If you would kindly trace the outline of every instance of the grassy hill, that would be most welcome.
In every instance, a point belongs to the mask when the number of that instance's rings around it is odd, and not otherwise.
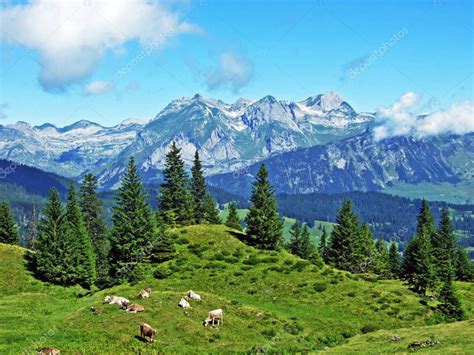
[[[91,294],[78,287],[68,288],[48,285],[36,280],[24,269],[23,248],[0,244],[0,311],[2,315],[0,325],[0,353],[31,353],[43,346],[57,347],[64,353],[129,353],[244,351],[256,350],[275,351],[317,351],[349,342],[342,346],[351,346],[352,342],[371,342],[366,336],[357,335],[379,329],[387,329],[387,334],[402,333],[398,328],[417,327],[404,332],[417,334],[421,328],[436,322],[431,304],[425,305],[399,281],[378,281],[371,277],[366,278],[327,268],[320,269],[283,251],[277,252],[257,251],[238,240],[242,236],[222,226],[193,226],[177,230],[177,257],[173,260],[145,270],[145,280],[135,285],[123,285]],[[127,314],[116,306],[102,304],[104,297],[111,294],[123,296],[144,306],[145,312],[138,314]],[[150,345],[138,339],[140,321],[147,322],[158,329],[156,344]],[[219,327],[203,327],[202,323],[208,311],[216,308],[223,308],[225,312],[224,324]],[[191,302],[193,308],[185,313],[176,304],[189,288],[201,294],[204,300]],[[474,315],[474,289],[472,284],[458,283],[462,298],[470,315]],[[152,298],[141,301],[137,296],[140,289],[149,286],[153,289]],[[374,343],[381,342],[386,333],[373,332]],[[96,315],[90,311],[91,305],[102,311],[102,315]],[[469,331],[468,322],[454,324]],[[474,346],[465,340],[466,346]],[[453,332],[462,332],[457,327]]]

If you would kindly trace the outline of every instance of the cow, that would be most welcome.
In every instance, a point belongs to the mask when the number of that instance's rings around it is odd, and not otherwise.
[[[140,305],[127,302],[123,302],[122,304],[122,308],[126,310],[126,312],[133,313],[141,312],[144,311],[144,307]]]
[[[124,301],[125,302],[129,303],[129,300],[123,297],[113,296],[106,296],[103,303],[106,304],[115,304],[122,305]]]
[[[191,306],[187,300],[183,297],[182,297],[178,305],[178,306],[184,308],[182,309],[187,309],[191,308]]]
[[[217,309],[212,311],[211,310],[208,314],[208,317],[204,320],[203,325],[207,327],[210,324],[214,325],[216,320],[218,325],[222,323],[223,325],[223,310],[221,309]]]
[[[150,337],[149,342],[153,343],[155,339],[155,336],[157,332],[157,330],[151,327],[149,324],[142,322],[140,325],[140,335],[144,340],[146,336],[147,337]]]
[[[58,349],[46,347],[44,348],[42,348],[38,353],[38,355],[60,355],[60,350]]]
[[[141,299],[145,299],[150,297],[151,293],[151,288],[147,288],[142,290],[141,290],[139,294],[139,296]]]
[[[199,300],[199,301],[201,300],[201,296],[198,294],[191,290],[190,289],[187,293],[187,295],[190,299],[195,300]]]

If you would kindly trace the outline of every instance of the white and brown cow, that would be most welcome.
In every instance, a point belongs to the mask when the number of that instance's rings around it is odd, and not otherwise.
[[[183,296],[178,304],[178,306],[184,308],[182,309],[187,309],[191,308],[191,306],[189,302],[188,302]]]
[[[142,290],[141,290],[139,294],[139,296],[141,299],[145,299],[150,297],[151,293],[151,288],[147,288]]]
[[[144,307],[140,305],[132,303],[127,302],[123,302],[122,304],[122,308],[126,310],[126,312],[133,313],[143,312],[144,311]]]
[[[149,342],[153,343],[155,339],[155,336],[157,332],[158,331],[149,325],[149,324],[142,322],[140,325],[140,336],[145,339],[145,337],[150,337]]]
[[[129,300],[123,297],[115,296],[106,296],[103,303],[106,304],[117,304],[121,306],[122,306],[124,302],[129,303]]]
[[[222,323],[223,325],[223,310],[221,309],[216,309],[214,310],[213,310],[208,313],[208,317],[204,320],[203,324],[204,326],[213,325],[215,324],[215,321],[217,321],[217,325],[221,324]]]
[[[46,347],[44,348],[42,348],[38,353],[38,355],[60,355],[60,350],[58,349]]]
[[[201,300],[201,296],[198,294],[191,290],[190,289],[187,293],[187,295],[190,299],[195,300],[199,300],[199,301]]]

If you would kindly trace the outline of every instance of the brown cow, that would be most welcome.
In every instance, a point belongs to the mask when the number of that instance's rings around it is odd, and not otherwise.
[[[139,296],[141,299],[145,299],[150,297],[151,293],[151,288],[147,288],[142,290],[141,290],[139,294]]]
[[[126,312],[133,313],[141,312],[144,311],[144,307],[140,305],[127,302],[123,302],[122,304],[122,308],[126,310]]]
[[[142,322],[140,325],[140,336],[145,339],[145,337],[149,337],[150,338],[149,342],[153,343],[155,339],[155,336],[157,332],[157,330],[151,327],[149,324]]]
[[[38,355],[60,355],[60,350],[58,349],[46,347],[44,348],[42,348],[38,353]]]

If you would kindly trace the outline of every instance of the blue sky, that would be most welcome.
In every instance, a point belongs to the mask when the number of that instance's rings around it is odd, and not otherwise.
[[[445,109],[460,101],[473,100],[473,7],[471,1],[253,1],[213,1],[209,0],[148,2],[144,0],[132,0],[129,7],[114,11],[102,5],[97,9],[94,0],[65,1],[60,5],[53,1],[42,0],[38,3],[7,1],[2,3],[2,22],[0,102],[0,125],[22,120],[32,124],[50,122],[61,127],[83,118],[111,126],[129,117],[151,119],[172,99],[197,93],[231,102],[241,97],[257,99],[269,94],[279,99],[302,100],[307,97],[332,90],[342,94],[357,111],[375,111],[379,106],[390,105],[406,92],[414,92],[422,96],[419,113]],[[139,55],[151,43],[160,43],[149,55]],[[54,7],[44,12],[39,5]]]

